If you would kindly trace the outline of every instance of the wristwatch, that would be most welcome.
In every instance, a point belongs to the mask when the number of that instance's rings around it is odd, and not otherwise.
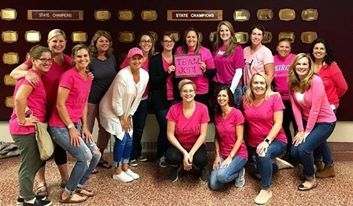
[[[72,123],[68,125],[67,124],[67,129],[70,129],[75,127],[76,126]]]
[[[270,145],[270,140],[266,138],[265,139],[264,141]]]

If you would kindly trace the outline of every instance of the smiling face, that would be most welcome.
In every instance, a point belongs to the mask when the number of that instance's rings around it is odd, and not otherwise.
[[[304,57],[298,60],[296,65],[295,66],[295,71],[301,81],[303,79],[308,75],[310,69],[310,65],[309,60],[307,57]]]
[[[172,51],[174,47],[175,43],[169,36],[165,35],[163,38],[162,42],[161,43],[162,46],[164,51]]]
[[[153,43],[151,37],[147,35],[143,35],[140,40],[139,44],[139,48],[140,47],[144,54],[148,54],[151,49],[152,49],[152,45]]]
[[[262,31],[260,29],[256,28],[254,28],[251,33],[250,37],[251,43],[252,41],[252,45],[256,46],[261,45],[261,43],[263,39],[263,35],[264,35]]]
[[[52,64],[52,56],[50,52],[43,52],[40,57],[41,58],[35,59],[33,59],[32,63],[34,68],[41,73],[45,73],[49,71]]]
[[[197,45],[198,39],[198,37],[195,31],[192,30],[190,31],[186,34],[185,40],[186,44],[188,47],[189,48],[195,49]]]
[[[316,60],[323,60],[325,57],[327,53],[326,50],[325,45],[322,43],[316,43],[313,48],[313,55]]]
[[[90,62],[90,56],[88,50],[84,48],[78,50],[77,51],[74,56],[75,67],[79,69],[80,70],[85,70],[88,66]]]
[[[259,97],[264,96],[267,88],[267,86],[265,78],[262,76],[255,74],[253,78],[252,79],[251,86],[251,90],[255,97]]]
[[[219,29],[219,36],[222,40],[224,42],[228,42],[230,40],[231,36],[231,32],[230,30],[226,25],[222,24]]]
[[[276,49],[278,53],[278,54],[281,58],[285,58],[288,57],[288,56],[291,52],[291,46],[290,42],[289,42],[285,40],[279,42],[277,47]]]
[[[64,36],[62,35],[58,35],[52,38],[48,41],[48,46],[51,51],[55,54],[62,54],[64,51],[66,47],[66,40]]]
[[[136,55],[132,56],[129,60],[129,65],[131,70],[137,70],[141,68],[142,62],[143,57],[140,55]]]
[[[98,38],[96,42],[96,45],[95,45],[97,49],[98,52],[107,52],[110,46],[110,42],[109,39],[103,36],[102,36]]]
[[[227,106],[229,103],[229,98],[228,94],[226,90],[222,90],[218,93],[217,98],[217,103],[222,107]]]
[[[181,87],[180,92],[180,94],[182,98],[183,102],[190,102],[194,101],[195,94],[196,96],[195,90],[192,84],[188,83]]]

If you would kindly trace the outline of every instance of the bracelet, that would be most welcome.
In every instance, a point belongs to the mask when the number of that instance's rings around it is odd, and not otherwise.
[[[67,125],[67,129],[75,128],[75,126],[72,122],[71,124]]]

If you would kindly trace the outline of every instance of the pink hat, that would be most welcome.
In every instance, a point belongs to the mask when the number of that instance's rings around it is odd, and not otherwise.
[[[141,49],[137,47],[134,47],[130,49],[128,53],[127,58],[130,58],[136,55],[139,55],[143,57],[143,53]]]

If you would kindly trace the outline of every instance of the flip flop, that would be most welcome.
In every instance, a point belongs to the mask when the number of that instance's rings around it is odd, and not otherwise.
[[[40,184],[42,185],[38,185],[37,189],[36,187],[34,194],[35,192],[35,195],[40,196],[48,196],[48,189],[46,185],[47,184]]]
[[[100,160],[98,164],[96,165],[102,168],[109,169],[113,166],[111,165],[106,161],[104,160]]]
[[[88,189],[77,187],[76,192],[78,194],[82,196],[93,197],[95,195],[93,191]]]
[[[74,193],[72,194],[65,199],[60,198],[60,203],[80,203],[84,202],[89,198],[86,196],[81,196],[78,194]],[[76,199],[75,201],[74,197],[75,195],[79,197],[76,198],[80,197],[82,199]]]

